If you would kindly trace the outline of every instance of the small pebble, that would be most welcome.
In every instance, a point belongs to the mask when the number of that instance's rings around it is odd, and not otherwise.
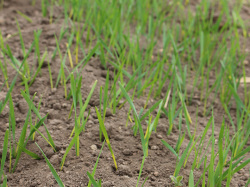
[[[248,65],[249,63],[249,61],[245,60],[243,62],[244,65]]]
[[[158,139],[162,139],[163,138],[162,135],[158,134],[156,134],[156,136]]]
[[[159,172],[156,171],[152,174],[156,177],[160,176],[159,175]]]
[[[63,108],[67,108],[67,103],[63,103],[62,106]]]
[[[96,151],[97,150],[97,146],[94,144],[90,146],[93,151]]]
[[[151,145],[151,150],[158,150],[160,148],[157,146],[153,145],[152,147]]]
[[[23,121],[19,118],[16,118],[16,122],[19,123]]]

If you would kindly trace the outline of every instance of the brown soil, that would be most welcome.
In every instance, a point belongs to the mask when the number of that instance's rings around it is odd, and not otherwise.
[[[60,169],[60,163],[63,155],[70,141],[70,134],[74,126],[74,119],[68,119],[68,115],[73,101],[64,99],[64,90],[62,86],[52,90],[50,88],[49,76],[47,67],[42,67],[41,74],[30,88],[30,94],[38,93],[34,100],[37,106],[40,97],[42,97],[42,104],[40,112],[43,117],[49,112],[48,118],[45,122],[54,140],[57,147],[57,152],[53,152],[52,148],[38,134],[34,140],[39,144],[57,171],[62,180],[66,186],[86,186],[88,182],[87,171],[92,172],[102,144],[99,140],[99,123],[96,117],[94,106],[99,106],[99,87],[105,83],[106,71],[102,68],[98,57],[92,57],[82,73],[83,78],[82,89],[83,98],[86,99],[89,92],[94,81],[98,79],[98,85],[92,98],[88,109],[90,109],[90,116],[86,126],[86,131],[80,135],[80,156],[76,158],[74,149],[69,152],[62,172]],[[129,109],[128,103],[123,108],[117,110],[117,114],[107,116],[105,123],[118,164],[118,171],[115,170],[112,158],[106,145],[103,151],[97,169],[95,179],[102,179],[103,186],[107,187],[112,186],[136,186],[137,179],[143,155],[139,136],[134,137],[131,128],[134,123],[130,123],[126,128],[127,113]],[[56,47],[54,32],[58,36],[63,23],[60,8],[56,8],[54,19],[57,21],[53,24],[49,24],[49,19],[42,17],[40,5],[38,2],[36,6],[30,6],[30,1],[10,0],[4,2],[4,9],[0,11],[0,28],[2,33],[5,38],[11,36],[7,42],[16,58],[23,59],[22,55],[20,43],[18,35],[12,35],[18,32],[15,19],[16,17],[21,28],[26,48],[29,48],[34,38],[33,31],[38,29],[42,29],[42,34],[40,38],[40,49],[42,54],[47,49],[50,56]],[[167,141],[171,146],[175,146],[178,138],[178,130],[174,126],[173,133],[169,136],[166,135],[169,123],[166,117],[162,116],[159,121],[157,132],[152,134],[149,147],[149,155],[146,160],[143,170],[141,182],[148,176],[148,180],[144,186],[173,186],[170,177],[174,172],[176,161],[176,157],[161,143],[161,139]],[[8,167],[6,163],[5,171],[8,177],[8,186],[58,186],[44,159],[40,160],[33,160],[25,154],[22,155],[15,173],[8,173]],[[20,135],[21,129],[25,119],[28,107],[25,101],[20,94],[20,90],[25,88],[20,86],[21,80],[18,80],[12,95],[15,107],[15,115],[18,128],[16,134]],[[244,186],[249,177],[249,166],[234,175],[230,186]],[[215,124],[215,138],[217,139],[224,112],[218,99],[214,106]],[[4,134],[8,126],[8,107],[7,105],[0,117],[0,147],[2,148]],[[191,117],[195,122],[196,114],[196,110],[203,111],[203,105],[198,99],[194,99],[193,103],[188,107]],[[181,170],[180,174],[184,177],[183,182],[184,186],[188,186],[188,178],[194,155],[190,155],[187,167]],[[54,84],[57,77],[60,65],[60,60],[58,56],[56,59],[51,62],[51,66]],[[202,132],[209,118],[198,114],[198,126],[197,133]],[[26,148],[42,156],[34,142],[30,141]],[[136,107],[140,108],[144,106],[146,98],[142,97],[135,100]],[[17,9],[32,18],[33,22],[29,23],[17,13]],[[8,65],[9,84],[16,74],[12,67]],[[250,7],[244,7],[244,19],[250,19]],[[199,170],[194,172],[196,182],[201,175],[203,170],[203,165]],[[4,99],[8,89],[4,88],[0,93],[0,100]],[[34,63],[34,51],[27,60],[36,67],[36,63]],[[61,43],[61,51],[64,55],[66,52],[65,39]],[[189,141],[187,136],[181,150],[186,147]],[[4,81],[2,73],[0,70],[0,87]],[[45,131],[41,126],[40,131],[46,135]],[[207,138],[211,135],[211,131],[207,133]],[[250,70],[250,63],[247,68],[248,73]],[[192,125],[190,130],[194,131],[194,125]],[[201,93],[197,89],[196,96]],[[232,110],[232,115],[235,116],[235,111]],[[156,100],[151,100],[152,105]],[[78,58],[83,59],[83,55]],[[66,64],[70,64],[67,59]],[[1,56],[0,60],[4,60]]]

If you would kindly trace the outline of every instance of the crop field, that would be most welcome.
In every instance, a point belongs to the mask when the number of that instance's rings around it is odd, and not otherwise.
[[[107,187],[166,187],[171,186],[208,187],[246,187],[250,186],[250,0],[55,0],[0,0],[0,182],[0,186],[20,186],[30,187],[43,186],[78,187],[82,186]]]

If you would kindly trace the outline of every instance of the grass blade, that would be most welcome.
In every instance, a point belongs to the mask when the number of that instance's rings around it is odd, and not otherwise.
[[[60,187],[64,187],[64,185],[56,171],[53,166],[49,161],[48,159],[38,144],[35,142],[35,143],[40,150],[44,157],[46,162],[50,169],[53,175],[57,182]]]
[[[194,181],[193,170],[191,170],[190,173],[189,178],[189,182],[188,186],[190,187],[194,187]]]
[[[179,160],[180,160],[179,156],[176,152],[166,141],[162,140],[160,141],[175,155],[178,159]]]
[[[117,165],[114,153],[113,152],[109,139],[104,123],[102,118],[100,112],[99,112],[97,107],[95,107],[96,112],[99,122],[101,130],[107,143],[109,149],[111,153],[115,166],[116,170],[117,169]]]
[[[101,154],[104,146],[105,145],[105,141],[104,141],[99,154],[96,162],[93,170],[92,175],[94,177],[96,170],[99,160]],[[91,187],[91,180],[89,180],[88,187]]]
[[[37,116],[39,119],[40,120],[42,119],[41,114],[40,116],[39,112],[35,106],[32,101],[26,93],[22,90],[21,89],[21,93],[24,98],[28,104],[29,106]],[[43,125],[44,126],[49,139],[49,141],[55,151],[55,149],[56,147],[52,138],[44,122]]]
[[[2,176],[4,167],[6,159],[8,146],[9,132],[9,130],[6,130],[4,138],[4,142],[2,154],[1,163],[0,178],[1,180]]]
[[[98,184],[100,183],[97,183],[92,175],[92,173],[91,175],[88,171],[87,174],[94,187],[102,187]]]
[[[175,177],[177,177],[184,162],[187,154],[191,145],[193,141],[193,137],[192,137],[188,145],[182,155],[176,167],[174,174]]]

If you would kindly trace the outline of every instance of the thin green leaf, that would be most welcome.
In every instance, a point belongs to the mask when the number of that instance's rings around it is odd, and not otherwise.
[[[64,185],[56,171],[53,166],[49,161],[49,160],[44,153],[38,144],[35,142],[35,143],[42,153],[45,159],[45,160],[51,171],[58,184],[60,187],[64,187]]]

